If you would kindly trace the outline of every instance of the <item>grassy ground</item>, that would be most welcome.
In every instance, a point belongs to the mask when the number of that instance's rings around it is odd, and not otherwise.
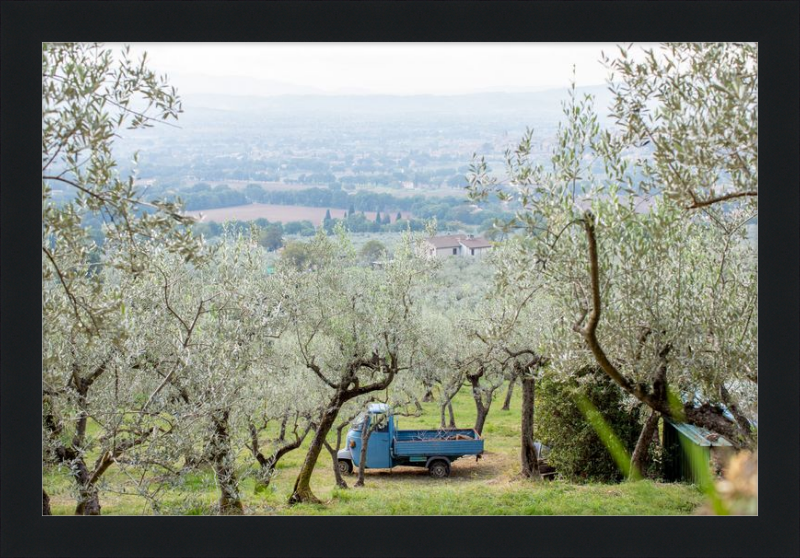
[[[336,489],[329,455],[323,451],[312,478],[312,488],[324,504],[288,506],[286,502],[304,454],[303,448],[285,456],[268,491],[255,494],[253,478],[246,474],[254,469],[254,458],[243,452],[240,457],[242,474],[241,491],[247,513],[270,515],[382,515],[386,514],[431,515],[661,515],[690,514],[705,501],[696,487],[679,484],[664,484],[647,481],[635,483],[577,485],[558,480],[535,483],[518,476],[519,461],[520,400],[518,389],[509,412],[500,410],[505,392],[499,393],[491,411],[484,432],[486,453],[482,459],[464,458],[453,463],[450,479],[433,480],[423,468],[398,467],[392,470],[368,470],[365,488]],[[184,477],[182,486],[164,494],[162,514],[211,514],[218,494],[215,485],[212,471],[208,468]],[[46,469],[43,482],[50,496],[53,514],[72,514],[75,502],[70,479],[62,472]],[[133,514],[152,513],[141,497],[104,491],[100,494],[103,514]],[[453,400],[458,427],[471,427],[475,417],[474,404],[466,388]],[[400,428],[438,428],[438,406],[426,403],[424,416],[416,418],[399,417]],[[121,472],[113,467],[106,474],[110,482],[120,478]],[[356,477],[349,476],[345,478],[352,487]]]

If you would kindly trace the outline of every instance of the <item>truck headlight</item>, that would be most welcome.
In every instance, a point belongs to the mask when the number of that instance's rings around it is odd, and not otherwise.
[[[356,444],[355,440],[351,440],[349,444],[350,448],[355,448]]]

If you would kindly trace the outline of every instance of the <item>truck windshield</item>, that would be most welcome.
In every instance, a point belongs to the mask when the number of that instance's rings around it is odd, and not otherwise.
[[[363,428],[363,424],[366,417],[366,414],[362,412],[355,418],[351,424],[351,429],[354,430],[359,431]]]

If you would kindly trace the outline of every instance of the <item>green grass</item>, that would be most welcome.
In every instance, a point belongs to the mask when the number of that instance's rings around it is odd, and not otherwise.
[[[336,489],[329,455],[323,450],[312,478],[312,489],[324,504],[287,506],[287,500],[308,443],[283,458],[269,490],[255,494],[253,478],[247,474],[255,470],[255,462],[249,454],[242,452],[239,457],[243,477],[240,488],[247,513],[270,515],[633,515],[669,515],[690,514],[705,501],[703,494],[694,486],[646,481],[617,484],[573,484],[561,481],[533,482],[519,477],[520,394],[517,388],[510,412],[500,410],[506,392],[499,390],[484,430],[486,454],[482,459],[464,458],[453,463],[451,478],[441,480],[431,479],[424,468],[398,467],[391,471],[383,470],[368,471],[365,488]],[[184,476],[180,488],[169,489],[162,498],[161,513],[195,515],[211,513],[218,494],[210,467]],[[72,514],[75,506],[72,482],[63,470],[49,468],[44,473],[43,484],[51,497],[53,514]],[[104,514],[136,515],[153,512],[138,495],[102,491],[100,496]],[[453,401],[458,427],[472,427],[475,419],[475,409],[469,390],[464,388]],[[434,403],[424,404],[425,412],[421,417],[398,417],[400,428],[437,428],[439,424],[438,406]],[[110,486],[124,479],[119,470],[112,466],[106,474]],[[345,478],[351,487],[356,477],[349,476]]]

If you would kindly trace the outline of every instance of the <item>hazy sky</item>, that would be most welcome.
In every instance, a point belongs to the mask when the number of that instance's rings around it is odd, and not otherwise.
[[[315,93],[438,94],[452,94],[499,90],[516,91],[567,87],[572,74],[572,64],[576,66],[578,85],[603,84],[608,74],[599,61],[601,49],[608,53],[616,52],[616,44],[584,43],[226,43],[135,43],[130,46],[137,55],[147,50],[151,68],[168,75],[183,94],[202,93],[259,94]]]

